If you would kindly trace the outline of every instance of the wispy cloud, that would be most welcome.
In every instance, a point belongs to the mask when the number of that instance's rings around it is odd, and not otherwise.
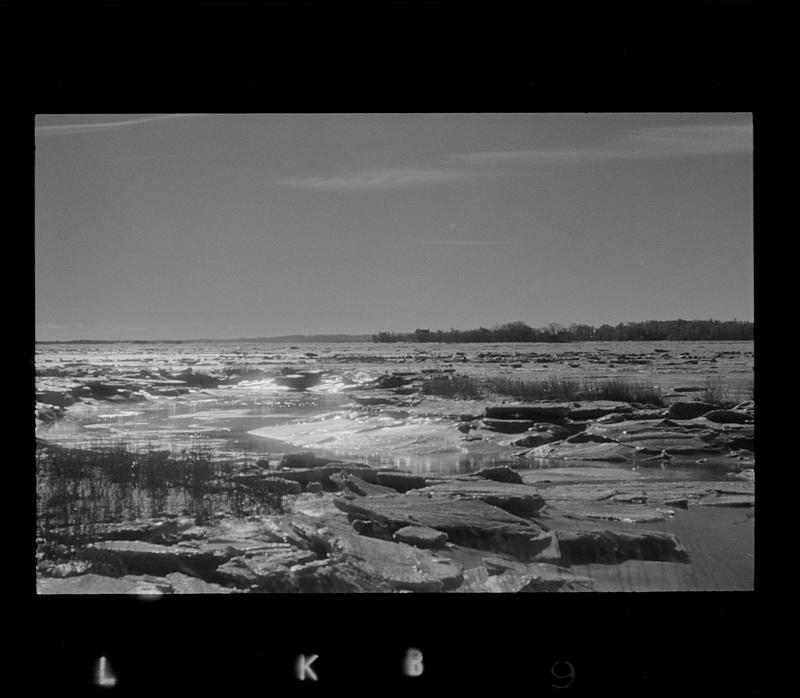
[[[144,326],[136,325],[121,324],[102,330],[102,332],[114,333],[115,332],[140,332],[149,330],[150,328]]]
[[[703,155],[743,154],[752,153],[753,145],[752,125],[740,123],[725,124],[673,126],[645,128],[622,132],[606,146],[593,148],[527,149],[508,151],[483,151],[450,155],[454,159],[476,163],[503,164],[553,164],[586,163],[614,160],[626,160],[681,157]]]
[[[673,156],[704,154],[750,153],[753,148],[753,132],[751,124],[737,123],[724,124],[673,126],[653,128],[645,128],[627,132],[621,138],[621,142],[648,155]]]
[[[448,155],[445,160],[453,163],[453,167],[387,167],[364,169],[325,176],[285,177],[261,182],[297,188],[325,191],[350,191],[390,189],[453,183],[481,177],[495,177],[512,174],[508,168],[516,166],[603,162],[614,160],[635,160],[752,152],[752,125],[743,123],[653,127],[620,132],[607,143],[592,148],[527,149],[504,151],[482,151]],[[424,244],[506,244],[493,241],[430,241]]]
[[[463,245],[467,246],[472,245],[484,246],[489,245],[518,245],[523,243],[512,241],[473,240],[424,240],[422,241],[416,241],[416,244],[433,245]]]
[[[391,168],[374,168],[327,176],[293,177],[271,180],[279,184],[295,187],[325,190],[341,190],[386,189],[453,182],[480,175],[478,173],[461,169],[414,167],[395,167]]]
[[[116,160],[131,161],[165,160],[174,160],[195,157],[191,154],[180,155],[176,154],[147,154],[145,155],[131,155],[121,156]]]
[[[38,329],[61,329],[73,327],[84,327],[84,322],[71,322],[66,324],[60,323],[40,323],[35,326]]]
[[[128,127],[156,121],[182,119],[203,116],[205,114],[163,114],[122,120],[90,121],[81,123],[35,126],[35,136],[56,136],[88,133]]]

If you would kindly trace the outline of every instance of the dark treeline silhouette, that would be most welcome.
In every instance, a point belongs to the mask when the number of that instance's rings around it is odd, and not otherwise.
[[[533,328],[522,322],[512,322],[490,329],[483,327],[471,330],[432,331],[428,329],[418,329],[409,334],[384,332],[373,335],[373,342],[437,342],[460,343],[499,342],[564,342],[587,341],[694,341],[717,340],[754,340],[754,323],[746,321],[692,320],[678,320],[623,323],[613,326],[606,324],[596,328],[591,326],[574,324],[566,327],[553,323],[543,328]]]

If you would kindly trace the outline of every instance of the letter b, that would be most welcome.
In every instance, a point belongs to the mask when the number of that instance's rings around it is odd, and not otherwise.
[[[404,661],[404,674],[408,676],[420,676],[423,672],[424,668],[422,660],[423,656],[421,651],[415,648],[411,648],[407,650]]]

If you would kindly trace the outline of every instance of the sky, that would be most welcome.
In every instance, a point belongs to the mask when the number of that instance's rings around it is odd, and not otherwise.
[[[679,319],[754,319],[752,114],[612,114],[450,114],[234,114],[37,115],[35,127],[35,322],[37,340],[217,338],[478,328],[520,320],[534,327]]]

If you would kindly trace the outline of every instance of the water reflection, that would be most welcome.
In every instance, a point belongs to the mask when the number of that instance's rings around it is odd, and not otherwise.
[[[227,395],[198,399],[172,398],[137,404],[137,409],[121,408],[113,404],[78,404],[70,410],[67,418],[39,425],[37,435],[55,444],[77,448],[96,449],[124,443],[136,452],[164,448],[174,452],[201,447],[217,450],[220,456],[227,457],[237,450],[247,453],[262,453],[275,444],[268,440],[249,437],[246,432],[267,425],[278,424],[324,411],[338,409],[349,399],[345,396],[328,393],[280,395],[261,393],[255,396]]]

